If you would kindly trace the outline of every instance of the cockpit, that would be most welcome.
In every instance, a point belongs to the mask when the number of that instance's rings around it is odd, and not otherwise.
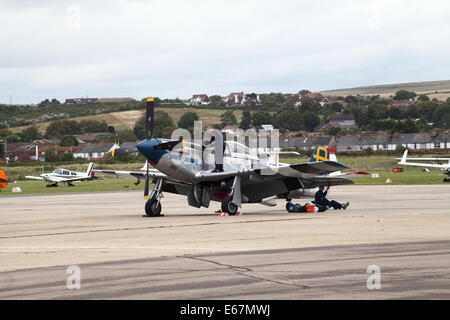
[[[58,175],[73,176],[77,176],[77,173],[69,170],[63,169],[57,169],[53,171],[52,174]]]

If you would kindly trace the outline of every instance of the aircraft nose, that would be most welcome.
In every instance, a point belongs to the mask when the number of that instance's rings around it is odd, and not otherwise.
[[[153,163],[157,163],[159,160],[166,152],[165,150],[157,150],[153,147],[161,143],[155,139],[147,139],[137,144],[137,148],[140,153],[146,157],[149,161]]]
[[[148,158],[148,157],[151,153],[153,150],[153,146],[150,142],[149,140],[144,140],[137,144],[137,148],[140,153]]]

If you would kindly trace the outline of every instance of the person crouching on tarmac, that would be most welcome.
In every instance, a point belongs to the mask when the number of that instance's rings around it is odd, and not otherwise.
[[[316,192],[315,197],[315,204],[318,205],[325,206],[328,208],[332,207],[336,210],[343,209],[345,210],[348,206],[349,202],[342,204],[334,200],[329,201],[326,197],[329,187],[327,187],[327,189],[324,193],[324,186],[320,186],[318,191]]]

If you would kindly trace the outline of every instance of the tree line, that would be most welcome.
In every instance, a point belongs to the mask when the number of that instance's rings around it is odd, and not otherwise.
[[[450,98],[445,103],[435,99],[431,100],[425,95],[418,95],[406,90],[400,90],[392,98],[382,98],[378,96],[363,97],[355,96],[338,97],[338,101],[321,105],[317,100],[303,98],[301,106],[296,107],[289,104],[274,111],[261,110],[255,111],[243,110],[242,117],[238,120],[233,110],[226,110],[220,116],[220,122],[211,126],[220,129],[230,125],[239,127],[245,130],[254,127],[258,127],[264,124],[271,124],[282,131],[315,131],[328,122],[331,116],[337,113],[353,116],[358,127],[354,132],[365,131],[376,131],[381,130],[393,132],[412,133],[422,131],[428,131],[435,128],[442,129],[450,129]],[[117,132],[104,121],[86,120],[77,121],[68,119],[54,121],[42,132],[35,126],[31,126],[18,133],[13,133],[6,128],[0,129],[0,140],[5,138],[10,142],[26,142],[44,138],[53,139],[60,139],[62,145],[76,145],[76,140],[72,135],[88,133],[97,133],[97,142],[116,142],[131,141],[145,138],[145,121],[143,116],[135,124],[132,130],[122,130]],[[172,131],[178,127],[193,131],[194,120],[199,120],[198,114],[193,111],[185,112],[176,123],[167,112],[158,109],[155,113],[155,120],[154,136],[161,137],[170,137]],[[408,106],[400,107],[388,106],[394,101],[408,100],[416,99],[415,103]],[[344,133],[338,128],[332,128],[326,133],[334,135]],[[280,101],[283,95],[271,94],[271,99]],[[58,102],[51,100],[43,104],[58,104]]]

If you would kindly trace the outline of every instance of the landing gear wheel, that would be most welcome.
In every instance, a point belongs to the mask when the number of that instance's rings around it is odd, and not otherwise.
[[[147,201],[145,205],[145,211],[147,216],[151,217],[160,216],[161,214],[162,208],[161,204],[157,199],[153,198]]]
[[[443,180],[444,184],[446,182],[450,182],[450,178],[444,178]]]
[[[222,201],[221,208],[222,212],[225,212],[232,216],[236,215],[238,211],[238,206],[232,202],[232,198],[227,198]]]

